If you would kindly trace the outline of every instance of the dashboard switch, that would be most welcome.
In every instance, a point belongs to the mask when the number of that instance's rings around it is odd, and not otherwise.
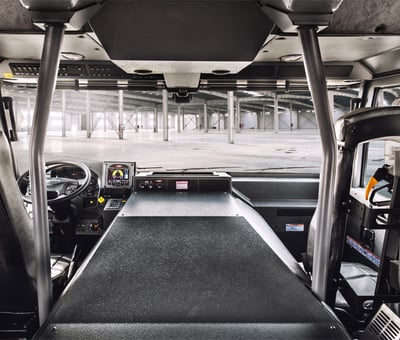
[[[98,231],[100,230],[100,226],[99,223],[91,223],[90,225],[90,229],[93,231]]]

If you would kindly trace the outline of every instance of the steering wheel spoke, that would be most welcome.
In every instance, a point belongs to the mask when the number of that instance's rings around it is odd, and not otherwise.
[[[70,161],[52,161],[46,163],[46,185],[48,204],[55,204],[60,202],[69,200],[83,192],[86,189],[90,182],[91,176],[90,169],[84,164],[80,162]],[[18,178],[17,183],[20,189],[23,200],[28,203],[31,203],[31,190],[29,176],[29,171],[27,171]],[[71,174],[82,173],[84,177],[80,179],[70,178],[65,175],[59,176],[58,172],[64,173],[62,171],[69,167],[79,171],[70,171]]]

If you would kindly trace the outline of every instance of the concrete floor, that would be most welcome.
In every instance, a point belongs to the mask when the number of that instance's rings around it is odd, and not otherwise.
[[[207,133],[196,131],[185,131],[181,133],[170,131],[168,142],[163,141],[163,132],[154,133],[150,131],[125,131],[124,140],[119,140],[114,131],[95,131],[91,138],[86,138],[86,132],[67,133],[67,137],[60,137],[60,132],[49,134],[46,140],[45,153],[46,160],[58,159],[62,160],[73,159],[84,161],[136,161],[139,169],[160,170],[169,171],[187,169],[200,170],[261,172],[273,171],[319,173],[321,157],[321,151],[318,130],[306,130],[284,131],[277,134],[271,131],[244,130],[240,133],[235,135],[235,144],[229,144],[226,131],[211,131]],[[21,171],[28,168],[28,158],[29,136],[25,133],[19,133],[19,142],[14,143],[15,154]]]

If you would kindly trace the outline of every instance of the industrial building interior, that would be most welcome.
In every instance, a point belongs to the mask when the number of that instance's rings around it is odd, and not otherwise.
[[[396,0],[109,0],[1,0],[0,11],[0,338],[35,339],[325,339],[375,339],[392,340],[400,338],[400,127],[400,3]]]

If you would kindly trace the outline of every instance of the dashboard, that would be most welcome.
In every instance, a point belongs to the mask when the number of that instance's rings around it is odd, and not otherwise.
[[[51,215],[51,223],[54,229],[73,229],[75,237],[99,236],[103,234],[127,202],[133,191],[145,194],[152,193],[157,194],[166,193],[201,192],[219,191],[224,192],[231,192],[231,178],[227,174],[221,173],[152,173],[154,172],[136,174],[136,162],[105,161],[88,164],[91,174],[89,184],[85,190],[65,204],[51,206],[55,213]],[[50,176],[76,180],[82,182],[85,177],[83,169],[69,165],[57,167],[51,170]]]
[[[133,179],[135,175],[136,167],[136,162],[131,162],[104,161],[100,163],[88,164],[91,171],[91,178],[88,187],[75,199],[71,202],[74,208],[76,231],[76,236],[92,236],[101,235],[108,227],[123,206],[133,189]],[[69,167],[57,169],[57,172],[53,175],[81,180],[84,176],[83,170]]]

